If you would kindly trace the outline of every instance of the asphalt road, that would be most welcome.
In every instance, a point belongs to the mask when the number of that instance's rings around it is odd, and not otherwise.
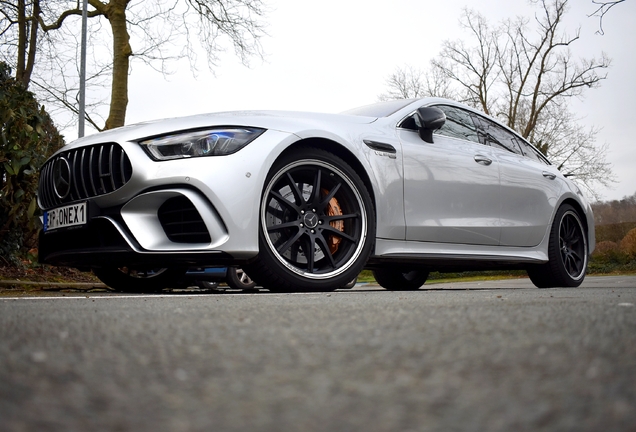
[[[192,293],[148,296],[68,293],[44,298],[0,298],[0,430],[5,431],[536,431],[635,431],[636,425],[636,277],[589,278],[581,289],[533,289],[527,280],[429,286],[417,292],[387,292],[372,286],[358,286],[355,290],[315,294],[224,293],[199,295]]]

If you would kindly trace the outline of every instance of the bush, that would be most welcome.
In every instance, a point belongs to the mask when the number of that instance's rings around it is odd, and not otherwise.
[[[36,194],[38,183],[38,170],[49,156],[63,145],[63,140],[46,111],[40,106],[32,93],[28,91],[12,77],[10,67],[0,61],[0,255],[7,262],[16,262],[16,256],[23,249],[27,250],[37,246],[37,234],[40,227],[39,212],[36,200]]]
[[[618,223],[604,225],[598,225],[595,227],[596,233],[596,239],[597,243],[605,241],[610,241],[620,243],[621,239],[625,237],[630,230],[636,228],[636,222],[622,222]]]
[[[592,255],[592,258],[599,261],[613,261],[617,260],[619,252],[619,244],[615,242],[611,241],[603,241],[596,244],[596,247]]]
[[[621,252],[627,255],[631,259],[636,259],[636,228],[629,231],[623,239],[621,240],[620,247]]]

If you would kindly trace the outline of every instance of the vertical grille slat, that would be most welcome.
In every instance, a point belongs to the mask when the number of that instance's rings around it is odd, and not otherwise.
[[[114,157],[115,146],[111,145],[109,153],[109,174],[110,182],[112,187],[111,191],[113,191],[117,189],[117,187],[115,183],[114,168],[115,168]]]
[[[52,198],[51,198],[48,186],[50,185],[44,180],[49,177],[48,173],[50,169],[51,165],[50,164],[44,166],[40,180],[39,187],[39,193],[42,201],[50,202]]]
[[[90,180],[90,184],[92,189],[92,197],[97,196],[98,196],[98,192],[96,187],[95,184],[95,178],[94,178],[96,174],[94,158],[95,151],[95,147],[91,147],[89,154],[88,163],[89,168],[88,175]]]
[[[60,153],[48,160],[41,169],[38,192],[41,205],[46,209],[57,207],[64,204],[107,194],[115,191],[124,186],[132,176],[132,166],[128,157],[125,152],[117,143],[103,143]],[[70,173],[70,192],[63,198],[59,198],[55,190],[55,163],[62,158],[67,160]]]
[[[72,167],[71,171],[73,176],[73,178],[77,178],[79,173],[79,165],[77,161],[79,151],[77,150],[76,150],[72,152]],[[79,182],[73,182],[74,189],[75,193],[75,199],[78,200],[82,198],[78,185]]]
[[[86,150],[85,147],[82,151],[81,161],[80,168],[80,173],[81,181],[84,192],[85,193],[84,198],[88,198],[90,196],[89,195],[85,178],[85,172],[87,172],[86,161]]]
[[[125,153],[122,151],[120,155],[120,161],[119,161],[121,180],[122,184],[126,183],[125,178]]]
[[[105,174],[103,171],[103,164],[104,148],[103,146],[99,148],[98,165],[98,169],[99,185],[101,186],[100,193],[106,193],[107,191],[104,182],[104,178]]]
[[[51,181],[47,186],[47,191],[49,196],[51,200],[53,200],[57,199],[57,198],[54,191],[53,184]],[[53,177],[53,165],[52,165],[50,166],[49,167],[49,176]]]

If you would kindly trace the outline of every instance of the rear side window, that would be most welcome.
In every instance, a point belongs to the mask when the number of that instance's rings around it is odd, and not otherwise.
[[[517,138],[517,142],[520,146],[523,152],[524,156],[525,156],[531,159],[545,164],[549,164],[547,160],[543,156],[539,154],[539,151],[526,141]]]
[[[518,143],[517,137],[512,133],[494,122],[476,115],[475,120],[478,125],[480,133],[480,141],[485,144],[521,155],[523,155],[521,148]]]

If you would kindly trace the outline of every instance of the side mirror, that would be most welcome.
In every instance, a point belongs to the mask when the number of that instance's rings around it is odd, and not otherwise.
[[[417,115],[419,134],[422,140],[429,143],[433,143],[433,138],[432,136],[434,131],[441,128],[445,124],[446,118],[445,114],[441,109],[433,107],[422,107],[417,110]]]

